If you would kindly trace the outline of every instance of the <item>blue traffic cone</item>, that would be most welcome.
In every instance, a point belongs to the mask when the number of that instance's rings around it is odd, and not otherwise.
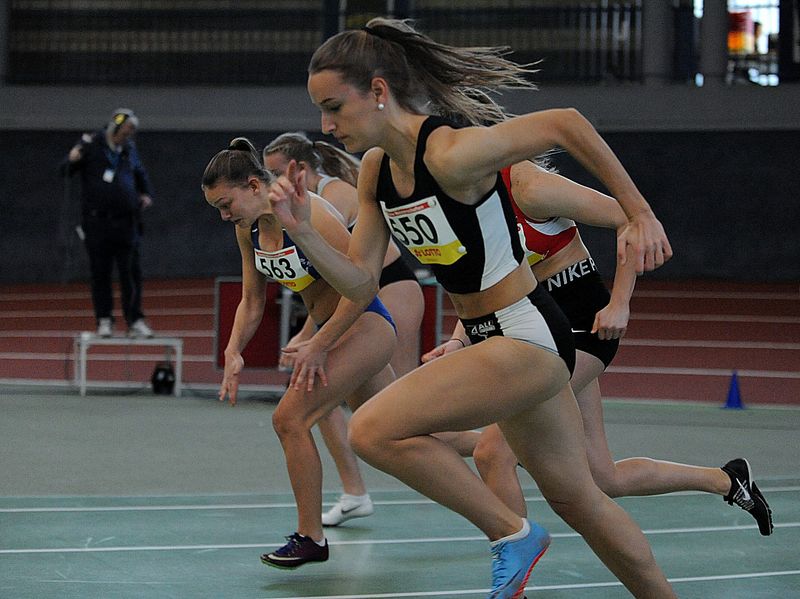
[[[744,407],[741,399],[738,382],[737,373],[734,369],[731,379],[726,403],[724,408],[729,409],[743,409]]]

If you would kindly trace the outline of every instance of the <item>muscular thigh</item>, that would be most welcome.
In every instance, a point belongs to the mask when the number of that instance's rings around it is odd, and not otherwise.
[[[523,341],[502,337],[491,337],[485,341],[439,358],[420,367],[395,382],[368,401],[359,411],[361,419],[369,419],[369,426],[386,427],[390,436],[399,438],[445,431],[471,430],[503,419],[553,395],[567,382],[569,374],[564,362],[557,354]]]
[[[318,380],[311,392],[289,388],[280,402],[280,407],[284,410],[291,410],[295,417],[305,419],[310,426],[336,406],[340,404],[386,367],[393,351],[395,340],[394,328],[381,316],[372,312],[365,312],[360,317],[330,350],[326,360],[325,369],[329,385],[323,386]]]
[[[591,354],[581,350],[576,350],[576,366],[572,377],[570,383],[576,396],[582,391],[584,387],[597,378],[604,372],[605,367],[602,361],[597,357]]]
[[[392,359],[397,375],[401,376],[418,365],[420,350],[419,346],[420,328],[424,312],[424,300],[421,288],[416,281],[402,280],[390,284],[380,290],[379,297],[389,311],[397,327],[397,349]]]
[[[549,400],[534,406],[522,413],[498,423],[512,449],[535,480],[545,496],[551,501],[569,501],[591,482],[580,414],[570,387],[566,385]]]
[[[421,288],[416,281],[397,281],[381,289],[378,296],[390,312],[399,329],[417,332],[424,313],[424,300]]]

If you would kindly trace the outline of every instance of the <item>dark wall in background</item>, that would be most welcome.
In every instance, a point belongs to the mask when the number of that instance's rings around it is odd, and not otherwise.
[[[800,144],[800,131],[734,132],[607,132],[603,134],[664,224],[676,252],[672,262],[649,276],[661,278],[720,278],[760,281],[800,280]],[[56,173],[58,164],[81,133],[77,131],[26,131],[0,130],[0,283],[86,280],[89,273],[85,253],[73,230],[79,219],[77,181],[67,182]],[[215,210],[206,205],[199,187],[202,172],[210,157],[237,135],[247,135],[260,149],[278,133],[245,131],[185,133],[141,130],[136,141],[154,184],[156,205],[144,214],[143,269],[147,278],[216,276],[239,274],[240,260],[231,225],[223,223]],[[583,226],[582,233],[603,272],[610,274],[613,268],[614,234]],[[563,153],[552,159],[562,173],[588,185],[600,188],[598,183]]]
[[[675,253],[674,258],[651,276],[666,278],[719,278],[756,281],[800,281],[800,131],[738,131],[734,132],[632,132],[603,134],[665,227]],[[612,242],[604,231],[583,227],[582,234],[594,255],[601,255],[604,273],[613,267],[613,256],[606,251]],[[555,161],[564,175],[601,190],[599,183],[573,162],[569,156],[560,154]]]

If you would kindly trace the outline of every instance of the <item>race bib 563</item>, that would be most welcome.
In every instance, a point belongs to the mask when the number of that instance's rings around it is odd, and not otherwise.
[[[291,246],[274,252],[270,252],[254,249],[255,255],[255,264],[257,269],[266,276],[295,292],[299,292],[312,283],[316,279],[305,269],[295,246]]]

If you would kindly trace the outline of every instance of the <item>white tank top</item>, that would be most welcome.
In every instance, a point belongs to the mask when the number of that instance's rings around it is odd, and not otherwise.
[[[332,212],[345,226],[347,228],[351,230],[355,224],[358,216],[354,216],[352,222],[346,222],[344,215],[332,204],[328,201],[322,198],[323,190],[329,183],[342,180],[340,178],[322,174],[321,178],[317,184],[316,194],[327,204],[327,206]]]

